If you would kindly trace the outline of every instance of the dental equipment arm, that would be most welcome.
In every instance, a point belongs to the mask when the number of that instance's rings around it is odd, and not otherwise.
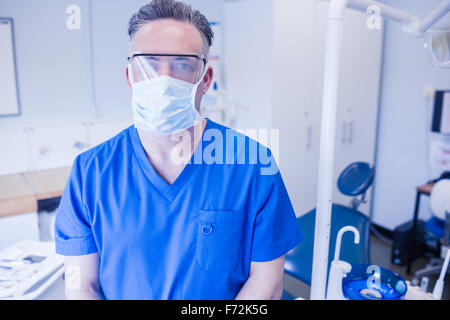
[[[402,23],[405,25],[405,31],[411,34],[421,36],[431,27],[439,21],[450,9],[450,0],[444,0],[430,13],[425,18],[421,19],[408,13],[398,9],[373,0],[348,0],[348,4],[347,7],[359,11],[366,12],[370,6],[375,6],[379,8],[379,11],[382,17]]]
[[[358,11],[367,12],[368,8],[374,6],[379,7],[381,16],[403,23],[411,23],[419,20],[418,18],[396,8],[391,7],[377,1],[369,0],[350,0],[347,7]]]
[[[380,16],[404,23],[404,31],[414,35],[420,35],[432,26],[446,13],[450,10],[450,0],[443,0],[439,6],[428,15],[425,19],[421,20],[407,13],[376,1],[368,0],[331,0],[328,15],[324,75],[324,87],[323,92],[319,166],[317,192],[316,218],[314,238],[314,249],[311,285],[311,299],[324,299],[325,297],[327,275],[332,201],[334,158],[338,97],[339,79],[342,45],[344,14],[347,6],[367,13],[368,6],[375,5],[380,9]]]
[[[100,300],[104,299],[101,289],[98,277],[99,269],[99,258],[98,253],[92,253],[92,254],[77,256],[65,256],[65,287],[66,299],[73,300]]]
[[[373,0],[348,0],[348,8],[354,9],[360,11],[366,12],[370,6],[374,6],[378,7],[381,16],[398,22],[403,23],[405,32],[418,36],[422,36],[427,30],[441,19],[450,9],[450,0],[443,0],[438,7],[437,7],[427,16],[421,20],[419,18],[400,10]]]
[[[450,0],[444,0],[438,7],[429,14],[426,18],[421,21],[417,23],[416,28],[417,32],[421,34],[422,34],[426,31],[437,22],[449,11],[450,11]]]

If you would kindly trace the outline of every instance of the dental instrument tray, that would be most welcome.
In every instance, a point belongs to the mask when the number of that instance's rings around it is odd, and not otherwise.
[[[31,240],[23,240],[6,248],[0,252],[0,299],[33,299],[37,297],[42,293],[61,276],[64,270],[64,258],[55,253],[55,246],[54,242],[43,242]]]
[[[353,264],[351,270],[343,280],[342,285],[343,295],[350,300],[396,300],[403,299],[407,290],[407,284],[401,276],[393,272],[378,265],[360,264]]]

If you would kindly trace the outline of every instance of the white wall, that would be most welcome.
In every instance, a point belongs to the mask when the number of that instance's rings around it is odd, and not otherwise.
[[[0,1],[0,16],[13,18],[14,22],[16,58],[18,82],[22,114],[18,116],[0,118],[0,126],[11,124],[17,124],[57,115],[72,116],[78,114],[88,114],[90,105],[87,87],[88,81],[88,72],[84,62],[89,56],[84,38],[83,33],[78,31],[71,31],[66,28],[66,9],[69,4],[79,3],[85,5],[85,1],[44,1],[19,0],[15,1]],[[82,10],[83,20],[86,12]]]
[[[0,175],[71,165],[74,157],[79,153],[109,138],[131,124],[131,94],[125,79],[125,69],[129,53],[128,22],[132,14],[149,1],[143,0],[122,1],[118,0],[66,0],[18,0],[16,1],[0,1],[0,17],[12,17],[14,21],[17,66],[21,109],[20,116],[0,117],[0,149],[5,151],[0,160]],[[185,1],[206,15],[209,20],[219,22],[223,20],[223,0],[206,1],[202,0]],[[69,5],[78,5],[81,13],[81,28],[70,30],[65,23],[70,15],[66,11]]]
[[[269,129],[279,130],[279,144],[276,150],[269,144],[272,151],[279,151],[278,164],[297,217],[315,208],[316,203],[321,117],[326,18],[329,4],[323,1],[271,0],[229,1],[225,7],[225,64],[228,96],[248,109],[239,113],[238,128]],[[354,122],[354,141],[336,147],[335,182],[339,173],[349,164],[356,161],[374,162],[375,118],[378,102],[378,89],[381,49],[381,32],[367,30],[365,14],[350,11],[346,16],[344,46],[345,57],[342,61],[341,94],[338,113],[337,143],[342,144],[342,122]],[[349,199],[339,196],[339,191],[335,190],[333,201],[348,204]],[[363,211],[368,214],[368,209]]]
[[[428,135],[431,125],[429,103],[424,97],[424,86],[431,86],[437,89],[450,89],[450,69],[439,69],[432,66],[424,49],[424,39],[413,37],[404,33],[398,23],[389,21],[385,25],[384,63],[382,71],[382,80],[378,142],[373,210],[373,221],[377,224],[391,230],[400,224],[412,219],[415,201],[416,187],[436,177],[436,172],[430,170],[428,163],[427,145]],[[419,17],[425,17],[441,0],[386,0],[385,3],[406,10]],[[424,196],[422,200],[420,218],[425,220],[431,216],[428,207],[428,197]]]
[[[127,32],[128,21],[132,14],[149,1],[145,0],[39,0],[0,1],[0,16],[14,18],[17,67],[22,113],[19,117],[0,117],[0,127],[48,122],[53,123],[69,118],[89,119],[95,117],[107,118],[112,117],[131,117],[130,92],[125,79],[125,69],[129,52],[129,42]],[[205,14],[210,21],[223,21],[223,0],[188,0],[184,1]],[[81,30],[69,30],[66,26],[66,21],[69,16],[66,12],[68,5],[78,5],[81,10]]]
[[[247,0],[234,2],[230,5],[225,6],[224,15],[224,57],[226,88],[229,98],[239,103],[241,107],[236,124],[236,128],[249,129],[272,128],[272,110],[273,88],[273,62],[272,44],[273,32],[272,0]]]

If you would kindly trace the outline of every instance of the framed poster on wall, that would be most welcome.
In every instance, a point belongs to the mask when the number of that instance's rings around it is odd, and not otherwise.
[[[441,90],[436,91],[435,96],[433,112],[432,127],[432,132],[441,133],[441,134],[450,135],[450,90]]]
[[[20,115],[20,107],[18,87],[16,61],[14,43],[14,36],[13,19],[9,18],[0,18],[0,116],[5,116]]]

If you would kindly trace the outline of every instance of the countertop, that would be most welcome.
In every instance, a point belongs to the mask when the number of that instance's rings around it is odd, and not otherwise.
[[[6,216],[30,212],[36,212],[38,208],[37,201],[61,196],[71,169],[71,167],[58,168],[22,173],[0,176],[0,218]]]

